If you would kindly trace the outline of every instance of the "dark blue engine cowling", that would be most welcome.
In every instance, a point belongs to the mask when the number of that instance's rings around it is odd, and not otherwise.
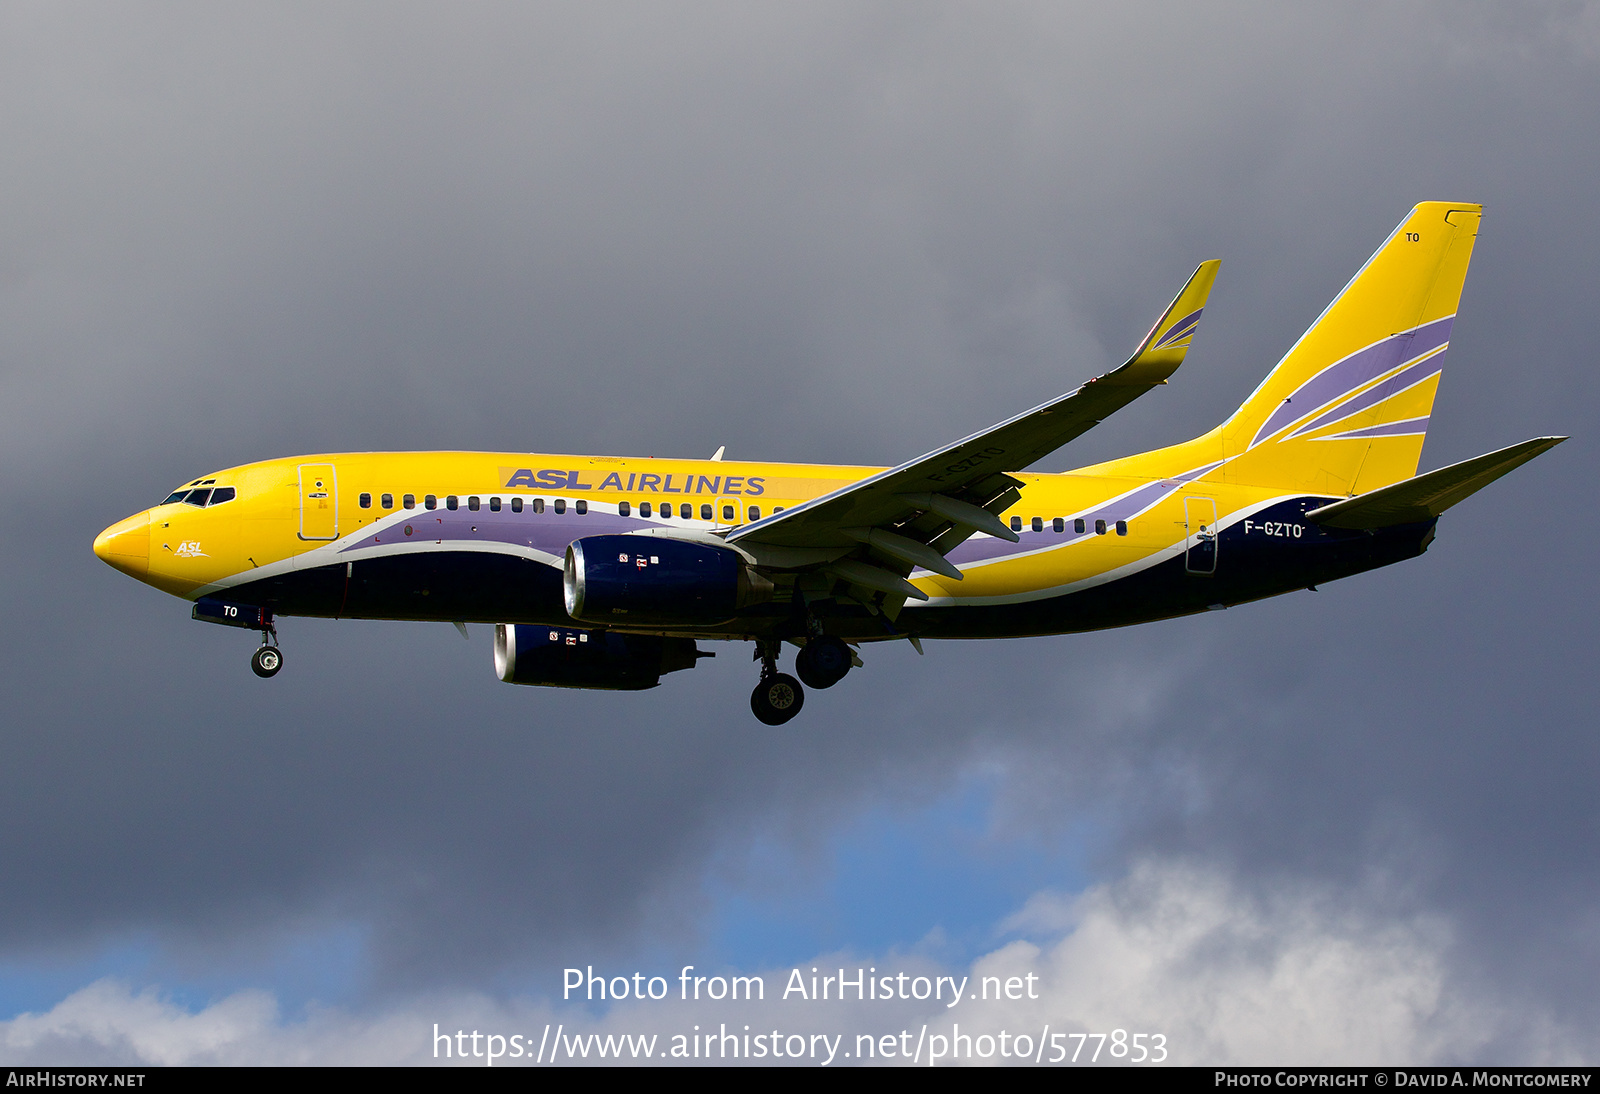
[[[496,627],[494,646],[495,669],[501,681],[519,684],[611,690],[642,690],[656,686],[662,674],[693,667],[698,657],[712,655],[699,653],[693,640],[518,624],[501,624]]]
[[[714,624],[731,618],[739,607],[754,601],[771,584],[753,574],[739,553],[732,549],[653,536],[609,535],[580,538],[568,547],[564,570],[565,607],[573,619],[621,626]]]

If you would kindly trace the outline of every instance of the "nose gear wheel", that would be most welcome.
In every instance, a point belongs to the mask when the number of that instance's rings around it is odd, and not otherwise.
[[[282,665],[282,653],[277,645],[263,645],[256,650],[251,659],[251,669],[258,677],[269,678],[277,674]]]

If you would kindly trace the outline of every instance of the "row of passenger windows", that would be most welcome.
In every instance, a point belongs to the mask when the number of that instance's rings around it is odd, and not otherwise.
[[[646,501],[638,504],[638,516],[670,518],[674,516],[673,504],[665,501],[656,505]],[[507,505],[498,495],[487,498],[487,509],[492,512],[501,512],[505,507],[515,514],[525,512],[524,498],[512,497]],[[730,524],[738,520],[738,506],[730,502],[721,505],[721,519]],[[716,509],[710,502],[699,505],[699,520],[713,521]],[[695,519],[695,506],[685,501],[678,506],[677,515],[683,519]],[[547,510],[544,498],[534,498],[525,507],[534,514],[542,514]],[[475,512],[482,508],[485,500],[473,494],[465,498],[466,509]],[[380,507],[387,510],[395,508],[395,494],[385,493],[378,497]],[[416,494],[403,494],[399,502],[404,509],[414,509],[417,504]],[[450,494],[443,499],[445,509],[453,511],[460,507],[462,499]],[[588,513],[588,500],[579,499],[571,503],[574,513],[581,515]],[[438,508],[439,498],[431,494],[423,495],[423,508],[431,510]],[[747,506],[747,518],[751,523],[762,518],[761,506]],[[557,514],[564,514],[569,504],[565,499],[554,499],[550,508]],[[373,507],[373,495],[364,491],[358,498],[360,508],[367,509]],[[634,507],[629,501],[620,501],[617,509],[621,516],[632,516]],[[775,506],[772,513],[783,512],[783,506]]]
[[[1103,535],[1108,534],[1108,521],[1097,518],[1094,522],[1094,530],[1096,534]],[[1051,520],[1052,530],[1056,533],[1065,533],[1065,518],[1058,517]],[[1073,522],[1075,534],[1084,534],[1087,530],[1086,518],[1076,518]],[[1042,532],[1044,528],[1044,519],[1035,515],[1031,520],[1031,531]],[[1125,536],[1129,533],[1126,521],[1119,520],[1114,523],[1116,535]],[[1013,531],[1021,532],[1024,526],[1023,519],[1019,516],[1012,516],[1010,525]]]

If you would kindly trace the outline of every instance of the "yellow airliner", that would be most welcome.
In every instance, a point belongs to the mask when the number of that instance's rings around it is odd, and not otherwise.
[[[1443,510],[1565,438],[1541,437],[1419,476],[1416,470],[1481,212],[1477,204],[1434,202],[1417,205],[1231,418],[1195,440],[1061,474],[1024,471],[1173,374],[1189,348],[1219,264],[1203,263],[1126,363],[1039,407],[893,468],[694,460],[457,452],[318,454],[268,461],[204,475],[99,535],[93,549],[110,566],[193,603],[193,618],[262,631],[252,668],[268,678],[282,666],[274,619],[278,615],[495,623],[494,666],[503,682],[637,691],[703,657],[696,640],[753,640],[762,667],[751,708],[768,725],[788,721],[803,704],[802,683],[777,669],[783,642],[797,646],[796,673],[810,687],[829,688],[860,663],[860,645],[880,641],[1034,636],[1118,626],[1209,610],[1307,587],[1422,554]]]

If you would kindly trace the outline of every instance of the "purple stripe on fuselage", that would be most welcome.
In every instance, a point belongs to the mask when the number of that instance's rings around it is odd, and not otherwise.
[[[1365,438],[1388,436],[1425,434],[1429,420],[1428,416],[1404,421],[1381,424],[1336,435],[1328,439]]]
[[[947,556],[958,567],[1008,556],[1024,554],[1051,547],[1066,545],[1095,537],[1094,522],[1103,519],[1109,528],[1119,521],[1127,520],[1149,509],[1176,491],[1186,482],[1196,479],[1219,466],[1221,461],[1173,477],[1147,484],[1095,508],[1084,510],[1063,518],[1067,523],[1063,532],[1056,532],[1048,526],[1037,533],[1027,528],[1018,533],[1021,541],[1014,544],[999,538],[968,540],[951,550]],[[1076,532],[1071,521],[1085,519],[1085,532]]]
[[[1453,316],[1449,316],[1404,333],[1391,336],[1366,347],[1327,367],[1305,382],[1273,411],[1251,442],[1253,447],[1285,426],[1327,407],[1334,402],[1404,362],[1412,360],[1448,342]]]
[[[1335,407],[1295,430],[1290,436],[1298,436],[1350,417],[1438,374],[1442,369],[1442,358],[1447,351],[1443,350],[1425,360],[1407,368],[1388,380]]]
[[[662,525],[658,522],[594,510],[580,515],[570,509],[564,514],[546,513],[536,514],[527,509],[519,514],[506,509],[498,512],[462,510],[423,510],[376,531],[341,549],[340,553],[401,543],[458,542],[463,544],[493,542],[531,548],[560,557],[570,543],[583,536],[633,532]],[[414,535],[407,536],[404,529],[410,525]]]

